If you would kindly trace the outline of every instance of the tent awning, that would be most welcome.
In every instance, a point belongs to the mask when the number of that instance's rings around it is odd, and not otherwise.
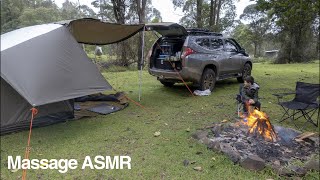
[[[143,29],[144,24],[128,25],[113,23],[103,22],[97,19],[87,18],[72,20],[57,22],[57,24],[61,24],[67,26],[72,34],[79,43],[89,44],[96,45],[105,45],[119,42],[127,39],[131,37]]]

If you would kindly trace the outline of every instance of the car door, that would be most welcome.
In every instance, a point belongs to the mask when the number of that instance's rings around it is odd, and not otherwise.
[[[221,38],[214,38],[210,36],[203,36],[205,37],[200,37],[195,39],[195,46],[193,47],[194,49],[197,53],[197,58],[201,63],[201,67],[202,67],[209,64],[216,64],[221,57],[219,56],[223,55],[223,42]],[[198,65],[200,65],[199,62]]]
[[[241,67],[242,67],[241,64],[243,56],[243,55],[240,51],[239,47],[231,40],[233,39],[225,39],[225,52],[226,58],[225,60],[227,65],[226,69],[228,74],[238,73]]]
[[[219,64],[219,70],[217,75],[219,76],[224,74],[227,70],[226,68],[230,65],[226,64],[228,63],[228,61],[224,61],[225,58],[223,40],[221,38],[217,37],[211,37],[210,40],[210,47],[211,59],[215,61]]]

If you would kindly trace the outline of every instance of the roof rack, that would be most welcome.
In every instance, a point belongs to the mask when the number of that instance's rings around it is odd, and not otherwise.
[[[224,36],[220,33],[215,32],[211,32],[210,30],[202,28],[186,28],[187,31],[189,35],[193,35],[196,36],[201,35],[216,36]]]

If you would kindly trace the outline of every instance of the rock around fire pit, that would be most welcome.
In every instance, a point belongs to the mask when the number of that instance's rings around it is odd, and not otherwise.
[[[319,159],[314,157],[319,157],[319,135],[314,133],[302,133],[293,129],[279,126],[274,126],[273,129],[276,134],[276,139],[273,141],[257,135],[256,133],[250,133],[250,129],[246,124],[241,121],[238,121],[234,123],[216,123],[204,128],[206,130],[198,131],[192,135],[192,137],[207,145],[207,147],[215,151],[222,152],[228,156],[234,163],[238,163],[243,167],[252,170],[258,171],[264,169],[265,166],[269,166],[280,175],[285,176],[303,176],[310,170],[315,170],[319,171]],[[304,166],[296,166],[290,165],[297,161],[304,162]]]

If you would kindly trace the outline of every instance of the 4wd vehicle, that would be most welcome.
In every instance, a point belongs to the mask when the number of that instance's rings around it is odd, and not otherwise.
[[[186,29],[178,24],[174,23],[155,23],[153,24],[148,24],[146,29],[156,31],[162,35],[155,43],[149,53],[149,73],[157,78],[164,86],[171,86],[177,82],[181,82],[181,76],[185,82],[186,81],[192,82],[202,90],[210,89],[212,91],[217,80],[221,80],[229,78],[237,78],[239,82],[243,82],[243,80],[246,76],[251,75],[252,63],[248,55],[242,47],[232,38],[225,38],[221,34],[199,29]]]

